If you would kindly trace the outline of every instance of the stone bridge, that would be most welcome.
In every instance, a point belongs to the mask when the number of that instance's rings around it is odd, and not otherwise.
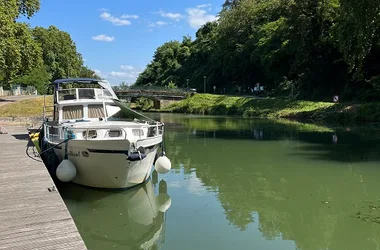
[[[158,109],[166,107],[172,103],[177,102],[186,98],[190,93],[190,95],[196,92],[194,89],[184,89],[182,88],[170,89],[163,87],[133,87],[128,89],[120,90],[116,90],[115,93],[119,99],[124,100],[130,102],[135,99],[142,97],[148,98],[154,101],[154,109]]]

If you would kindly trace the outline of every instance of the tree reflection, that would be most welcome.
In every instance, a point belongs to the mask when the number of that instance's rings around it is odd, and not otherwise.
[[[205,131],[194,125],[194,121],[190,125],[185,121],[182,129],[177,125],[171,131],[167,151],[177,169],[181,163],[186,173],[191,173],[195,169],[196,175],[205,185],[217,191],[218,198],[225,212],[227,220],[242,231],[254,222],[267,240],[279,238],[295,241],[298,249],[379,249],[380,235],[380,224],[375,222],[380,215],[380,204],[378,200],[379,181],[380,174],[376,168],[379,152],[375,153],[378,140],[366,135],[359,131],[340,135],[340,143],[333,145],[330,132],[317,132],[297,130],[273,124],[267,127],[261,127],[265,133],[269,133],[275,140],[254,141],[237,138],[224,137],[225,126],[222,130],[215,126],[216,138],[210,136],[211,132],[199,133]],[[248,132],[243,126],[260,127],[253,121],[245,121],[235,127],[242,133]],[[370,161],[358,161],[364,152],[361,148],[365,148],[371,154]],[[365,203],[366,199],[375,202],[371,206]],[[357,216],[358,212],[368,215],[364,217]],[[238,132],[232,127],[228,129],[232,133]],[[192,134],[193,129],[197,129],[197,135]],[[355,140],[356,144],[351,145]]]

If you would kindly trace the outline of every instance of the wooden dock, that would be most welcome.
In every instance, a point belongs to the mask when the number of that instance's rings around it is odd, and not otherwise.
[[[69,250],[86,250],[85,245],[65,204],[40,158],[34,157],[32,149],[27,147],[29,137],[25,128],[19,127],[6,127],[7,134],[0,133],[0,250],[7,249],[27,250],[31,249],[48,250],[58,250],[62,249]]]

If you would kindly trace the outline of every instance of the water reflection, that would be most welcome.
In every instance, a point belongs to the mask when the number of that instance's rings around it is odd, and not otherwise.
[[[161,247],[166,250],[186,249],[235,249],[333,250],[380,249],[380,129],[376,127],[331,128],[326,126],[285,121],[280,121],[164,114],[153,114],[166,124],[166,151],[172,162],[173,169],[165,178],[168,184],[153,173],[149,183],[134,190],[119,193],[95,191],[75,186],[63,189],[64,197],[89,249],[157,249]],[[170,197],[166,196],[168,187],[175,201],[172,206]],[[170,207],[170,217],[166,220],[164,212]]]
[[[126,191],[118,192],[114,192],[91,189],[75,185],[68,185],[63,188],[60,188],[62,195],[86,244],[88,249],[94,250],[97,249],[142,249],[146,250],[155,249],[159,249],[165,238],[165,215],[171,204],[171,199],[168,193],[166,181],[162,180],[158,182],[157,178],[154,177],[144,185]],[[154,193],[158,187],[158,196]],[[156,172],[152,175],[157,177]]]
[[[167,151],[177,167],[182,163],[185,174],[195,173],[204,186],[216,191],[218,199],[225,212],[226,219],[237,228],[244,232],[251,225],[256,225],[265,239],[270,240],[278,239],[294,241],[298,249],[380,249],[380,200],[379,189],[380,169],[378,168],[380,159],[380,140],[379,131],[375,129],[367,130],[360,128],[353,128],[349,131],[338,128],[333,130],[303,126],[298,128],[293,124],[280,124],[262,120],[256,121],[237,120],[233,121],[229,118],[201,118],[196,121],[182,117],[177,119],[174,115],[171,119],[176,124],[168,135]]]

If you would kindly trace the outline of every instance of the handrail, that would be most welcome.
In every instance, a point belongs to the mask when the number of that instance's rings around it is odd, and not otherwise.
[[[124,93],[122,92],[141,91],[158,91],[174,93],[188,93],[197,92],[193,89],[189,88],[169,88],[153,86],[146,87],[142,86],[134,86],[132,87],[127,88],[123,89],[119,89],[115,90],[115,92]]]
[[[110,93],[111,95],[112,96],[104,94],[106,93],[105,89],[101,88],[67,88],[69,89],[63,89],[59,90],[58,89],[56,94],[58,98],[57,97],[58,102],[62,102],[74,100],[109,100],[113,98],[111,93]],[[95,96],[94,94],[95,99],[92,99],[80,98],[79,90],[90,90],[93,89]],[[72,91],[75,97],[74,99],[66,100],[61,100],[59,97],[60,94],[64,94],[64,92],[69,92]],[[96,90],[100,90],[102,92],[100,93],[96,93]]]
[[[50,125],[46,124],[45,129],[45,133],[46,137],[50,139],[50,137],[59,136],[62,140],[63,135],[61,134],[65,129],[73,131],[77,130],[86,131],[85,141],[86,140],[88,140],[89,131],[92,130],[109,130],[107,131],[114,129],[114,130],[118,129],[123,131],[124,136],[123,137],[125,141],[127,138],[127,132],[125,128],[115,125],[103,126],[83,127],[69,127],[61,125]],[[141,129],[145,129],[144,128],[148,129],[153,127],[156,128],[156,132],[154,137],[160,136],[159,129],[161,127],[163,131],[164,127],[164,124],[162,123],[157,122],[156,124],[148,124],[141,126]],[[50,132],[48,128],[58,129],[57,130],[61,129],[58,134],[54,133],[55,134],[50,134]],[[139,135],[139,139],[141,139],[141,135]],[[148,136],[147,134],[147,138],[149,138]]]
[[[88,127],[84,128],[60,126],[52,126],[48,125],[46,126],[51,127],[55,129],[62,129],[73,130],[77,130],[86,131],[86,134],[85,139],[88,140],[88,131],[90,130],[105,129],[103,130],[119,129],[123,131],[124,133],[124,141],[127,137],[127,133],[125,129],[121,127],[117,126],[98,127]],[[58,135],[57,133],[56,135]]]

